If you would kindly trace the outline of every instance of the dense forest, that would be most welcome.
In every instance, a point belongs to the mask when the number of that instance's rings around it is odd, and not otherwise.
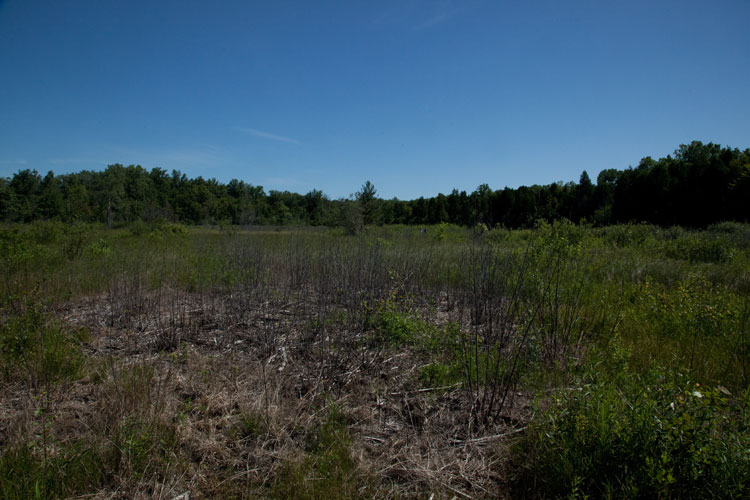
[[[721,220],[749,221],[750,215],[750,149],[741,150],[695,141],[688,145],[681,145],[672,155],[656,160],[646,156],[635,168],[602,170],[594,183],[585,170],[577,183],[573,182],[494,190],[484,183],[471,193],[454,189],[450,194],[412,200],[381,199],[369,180],[352,198],[331,200],[319,189],[302,194],[264,189],[234,178],[226,185],[214,179],[190,178],[175,169],[170,173],[158,167],[149,171],[138,165],[112,164],[104,170],[57,175],[50,171],[43,177],[35,170],[21,170],[9,178],[0,178],[0,222],[27,222],[37,219],[100,222],[110,225],[138,221],[168,220],[191,224],[288,225],[293,224],[359,227],[363,224],[432,224],[444,222],[467,226],[481,224],[514,228],[533,226],[537,220],[567,219],[576,222],[586,220],[601,225],[633,221],[657,224],[702,227]]]

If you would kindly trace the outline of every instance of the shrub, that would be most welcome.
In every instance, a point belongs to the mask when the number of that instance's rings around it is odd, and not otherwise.
[[[652,234],[654,227],[644,224],[629,224],[625,225],[616,225],[607,227],[602,230],[605,240],[611,245],[619,248],[632,247],[642,247]]]
[[[710,379],[732,377],[737,377],[736,369],[746,363],[747,354],[742,347],[747,345],[746,324],[742,298],[720,285],[713,285],[701,276],[690,276],[671,288],[646,280],[639,288],[634,298],[636,311],[630,318],[636,322],[630,325],[635,331],[644,332],[653,331],[660,339],[663,361],[668,361],[663,354],[674,352],[684,367],[695,370],[695,374]]]
[[[736,498],[747,493],[750,482],[750,461],[746,444],[750,435],[747,427],[748,401],[730,401],[727,389],[702,387],[677,374],[656,374],[645,379],[620,373],[616,380],[590,377],[579,388],[569,390],[554,398],[546,414],[534,423],[514,452],[522,472],[515,485],[517,496],[530,495],[548,498]]]
[[[665,242],[664,251],[665,256],[674,259],[688,260],[691,263],[721,263],[728,262],[733,257],[734,252],[729,241],[726,237],[720,237],[702,234],[691,234],[691,235]]]

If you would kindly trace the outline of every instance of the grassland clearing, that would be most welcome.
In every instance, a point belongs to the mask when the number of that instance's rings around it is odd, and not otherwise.
[[[596,228],[560,222],[530,230],[471,230],[449,225],[421,228],[402,226],[369,227],[357,237],[319,228],[219,229],[163,225],[137,230],[39,223],[2,229],[2,319],[0,342],[3,389],[0,399],[0,490],[5,497],[172,498],[188,490],[194,498],[340,498],[495,497],[614,496],[675,498],[745,494],[748,478],[748,378],[750,374],[750,227],[725,223],[700,232],[635,225]]]

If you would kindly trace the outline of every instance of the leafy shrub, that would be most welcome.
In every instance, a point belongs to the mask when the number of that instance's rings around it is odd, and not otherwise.
[[[189,234],[189,230],[185,225],[177,223],[168,223],[161,227],[161,231],[167,234],[175,235],[184,236]]]
[[[747,493],[750,482],[750,459],[746,445],[750,436],[747,425],[750,400],[730,401],[726,389],[699,386],[678,375],[654,376],[649,380],[620,374],[619,381],[590,378],[579,388],[567,391],[554,398],[547,413],[535,422],[514,452],[522,471],[515,486],[515,496],[527,495],[548,498],[736,498]]]
[[[484,236],[488,233],[488,228],[486,224],[479,222],[472,227],[472,235],[476,238],[480,238]]]
[[[185,235],[189,234],[188,228],[182,224],[169,222],[164,219],[159,219],[149,223],[139,220],[132,223],[129,227],[130,234],[135,237],[146,235],[158,239],[165,235]]]
[[[149,225],[145,222],[141,220],[137,220],[131,224],[129,229],[132,236],[141,236],[149,233],[150,229]]]
[[[421,367],[419,373],[419,377],[422,384],[427,387],[447,386],[455,384],[462,380],[465,372],[464,368],[460,362],[454,361],[452,362],[433,362]]]
[[[690,276],[670,288],[647,279],[639,288],[636,294],[635,312],[631,319],[637,323],[631,326],[641,332],[653,331],[662,341],[663,353],[670,353],[672,348],[686,368],[697,369],[697,374],[711,379],[721,376],[722,380],[732,375],[731,370],[735,362],[746,363],[747,355],[741,348],[747,345],[742,299],[724,286],[714,285],[701,276]]]
[[[664,240],[675,240],[683,237],[688,233],[683,227],[679,226],[671,226],[660,230],[661,236]]]
[[[736,325],[735,303],[737,299],[724,287],[713,285],[704,278],[697,276],[690,276],[671,289],[647,280],[640,286],[640,298],[650,322],[658,326],[665,335],[688,336],[695,334],[706,337],[719,337],[730,335]]]
[[[66,227],[63,223],[56,221],[35,221],[29,225],[28,230],[30,237],[30,239],[36,243],[45,245],[55,243],[62,235],[66,233]]]
[[[734,222],[722,222],[709,226],[708,231],[715,234],[724,235],[736,245],[740,248],[750,248],[750,224],[745,224]]]
[[[569,255],[577,253],[581,249],[581,244],[586,236],[587,232],[586,226],[582,225],[577,225],[566,219],[556,220],[551,223],[541,220],[537,222],[537,234],[538,240],[537,247],[542,248],[549,248],[563,253]]]
[[[664,249],[665,256],[674,259],[688,260],[691,263],[721,263],[728,262],[733,257],[734,253],[731,245],[727,238],[707,235],[690,234],[691,235],[666,242]]]
[[[432,328],[429,324],[420,319],[404,313],[389,309],[378,311],[377,318],[377,328],[379,333],[386,342],[393,345],[410,344],[416,344],[423,335]]]
[[[101,238],[87,246],[86,251],[90,254],[96,256],[103,256],[111,254],[111,248],[108,241]]]
[[[66,257],[70,260],[75,260],[81,256],[86,246],[86,243],[90,236],[90,227],[85,224],[76,224],[67,228],[63,241],[63,251]]]
[[[367,322],[374,326],[380,341],[393,345],[417,345],[434,333],[434,327],[420,318],[403,310],[406,306],[399,297],[398,290],[393,290],[387,298],[379,301],[373,310],[366,301],[363,305]]]
[[[456,241],[460,241],[464,238],[465,232],[464,228],[447,222],[442,222],[429,230],[431,238],[436,241],[442,241],[447,240]]]
[[[648,239],[652,237],[653,226],[642,224],[628,224],[624,225],[613,225],[602,229],[602,233],[605,240],[611,245],[619,248],[634,247],[640,247],[644,245]]]

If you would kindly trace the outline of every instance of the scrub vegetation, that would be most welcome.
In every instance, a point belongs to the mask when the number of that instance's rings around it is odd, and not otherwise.
[[[750,470],[750,225],[720,222],[700,230],[637,224],[603,226],[541,220],[528,229],[442,224],[427,226],[361,226],[355,231],[317,227],[188,226],[161,221],[118,224],[43,221],[2,226],[0,240],[0,498],[174,498],[188,491],[192,498],[728,498],[747,497]]]

